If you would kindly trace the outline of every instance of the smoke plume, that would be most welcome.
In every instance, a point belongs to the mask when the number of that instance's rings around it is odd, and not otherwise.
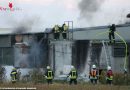
[[[127,22],[129,22],[129,18],[126,17],[127,15],[130,11],[129,12],[130,8],[130,0],[124,0],[126,1],[122,0],[81,0],[78,5],[79,5],[80,15],[80,21],[83,23],[80,25],[91,26],[89,27],[93,26],[97,26],[110,25],[114,23],[115,24],[123,24]]]
[[[29,64],[30,62],[31,67],[41,67],[42,65],[42,63],[44,59],[43,54],[44,56],[43,52],[43,48],[38,42],[35,35],[33,35],[33,38],[31,42],[30,43],[31,46],[30,51]]]
[[[91,19],[93,15],[93,13],[94,15],[96,11],[97,12],[104,1],[105,0],[82,0],[79,4],[79,6],[81,18],[85,18],[84,17],[87,19]]]

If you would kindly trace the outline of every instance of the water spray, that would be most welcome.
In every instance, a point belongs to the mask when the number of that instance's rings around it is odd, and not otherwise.
[[[126,47],[125,51],[125,55],[124,66],[124,71],[127,67],[127,58],[128,54],[127,56],[128,49],[128,46],[126,42],[122,36],[120,35],[118,34],[120,33],[114,32],[122,41],[125,45],[125,49]],[[104,31],[106,32],[98,33],[97,32],[96,37],[101,35],[109,33],[109,31]]]
[[[123,37],[118,34],[120,33],[115,32],[116,35],[124,42],[126,50],[125,48],[125,55],[124,66],[124,70],[127,69],[127,58],[128,46],[126,42]]]

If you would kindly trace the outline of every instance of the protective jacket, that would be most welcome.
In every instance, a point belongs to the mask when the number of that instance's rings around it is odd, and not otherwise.
[[[97,79],[97,77],[98,73],[96,69],[92,69],[90,72],[90,76],[89,74],[90,79]]]
[[[112,70],[108,70],[107,73],[107,79],[109,80],[113,80],[113,74]]]
[[[78,75],[76,70],[74,69],[72,70],[71,70],[69,74],[71,80],[72,79],[77,79]]]
[[[45,74],[47,80],[48,79],[53,79],[54,75],[52,70],[48,69],[50,70],[47,70]]]
[[[13,70],[10,75],[12,80],[12,81],[16,81],[17,77],[17,71],[15,70]]]

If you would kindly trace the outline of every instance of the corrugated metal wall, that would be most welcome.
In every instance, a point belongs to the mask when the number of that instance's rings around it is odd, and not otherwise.
[[[78,40],[80,41],[75,41],[75,43],[73,45],[72,58],[72,64],[79,70],[77,71],[83,72],[84,68],[85,68],[85,64],[87,57],[88,50],[89,42],[88,40]]]
[[[4,65],[8,64],[9,65],[13,65],[14,59],[13,51],[13,47],[11,45],[11,36],[9,35],[1,35],[0,38],[0,64],[4,64]]]
[[[0,38],[0,47],[11,47],[11,36],[7,35],[1,35]]]

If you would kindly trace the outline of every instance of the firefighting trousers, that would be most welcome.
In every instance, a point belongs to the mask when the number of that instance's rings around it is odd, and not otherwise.
[[[106,83],[111,85],[113,80],[111,80],[107,79],[106,82]]]
[[[47,79],[47,83],[50,84],[52,84],[52,79]]]
[[[77,84],[77,79],[70,79],[69,84],[71,85],[73,82],[76,86]]]
[[[54,39],[59,39],[60,33],[54,33]]]
[[[115,37],[114,32],[110,32],[109,35],[110,44],[112,42],[116,43],[115,42]]]
[[[93,84],[97,84],[97,79],[90,79],[91,83]]]
[[[67,34],[66,33],[62,33],[63,40],[64,39],[68,38],[67,37]]]

